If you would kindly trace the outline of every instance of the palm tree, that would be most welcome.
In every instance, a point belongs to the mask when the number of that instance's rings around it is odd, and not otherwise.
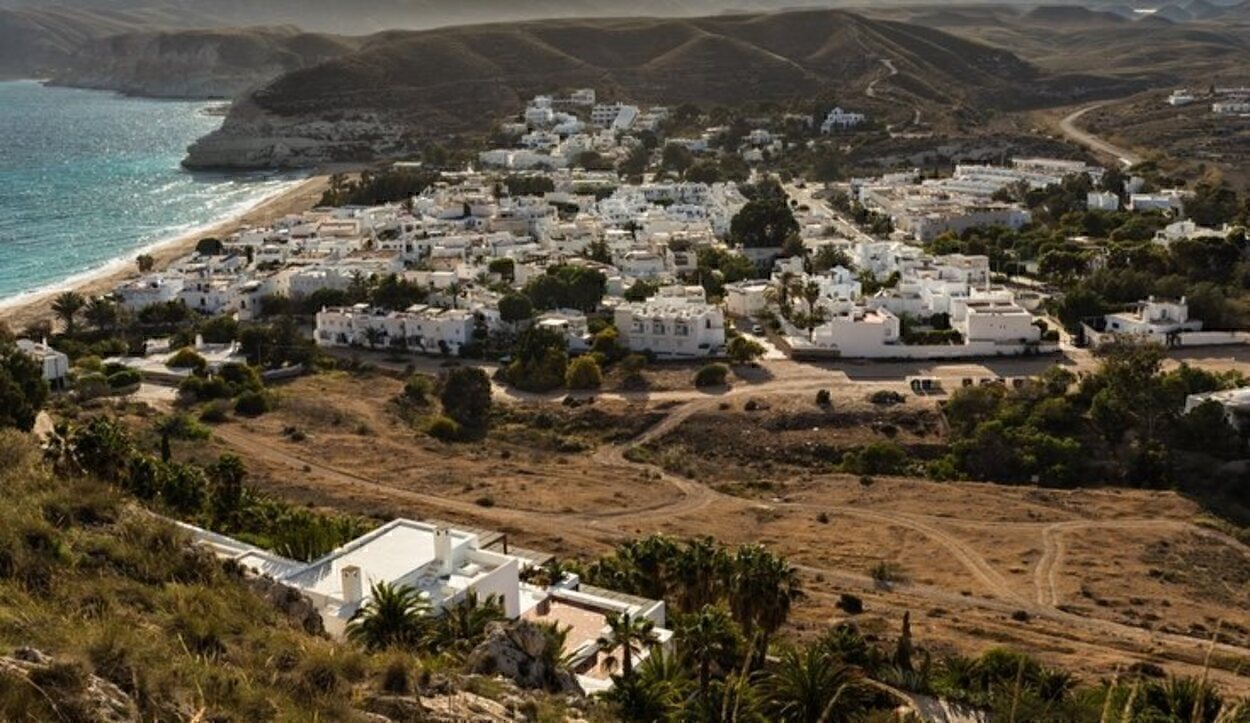
[[[659,641],[654,629],[654,622],[645,618],[635,618],[629,613],[608,615],[607,620],[609,632],[598,639],[597,644],[604,650],[610,650],[619,646],[622,651],[622,676],[626,679],[633,677],[633,656]]]
[[[685,709],[691,685],[686,667],[674,657],[658,650],[639,665],[637,674],[631,679],[620,679],[604,696],[613,705],[621,720],[647,722],[672,720]]]
[[[698,612],[684,620],[679,626],[676,634],[679,650],[686,659],[697,666],[700,698],[706,701],[711,683],[712,665],[722,663],[732,658],[738,651],[742,643],[741,636],[730,614],[723,607],[707,605]]]
[[[429,623],[429,604],[411,587],[379,582],[370,587],[370,600],[353,615],[347,626],[347,637],[370,650],[377,650],[392,647],[409,647],[417,645],[425,638]]]
[[[86,305],[86,301],[79,293],[72,291],[66,291],[55,298],[51,307],[56,316],[64,323],[67,335],[73,336],[75,328],[77,315]]]
[[[471,648],[485,636],[487,626],[493,622],[506,620],[500,596],[490,595],[484,600],[480,599],[476,592],[470,591],[462,602],[445,610],[436,622],[435,644],[441,648],[457,647],[462,648]]]
[[[786,621],[792,606],[803,595],[797,571],[782,558],[775,556],[760,545],[744,545],[736,551],[733,560],[733,569],[729,582],[729,599],[731,612],[747,637],[752,639],[757,646],[754,655],[757,664],[763,660],[770,638]]]
[[[386,335],[385,331],[379,328],[370,326],[364,330],[364,334],[366,342],[371,350],[375,348],[382,342]]]
[[[783,652],[778,662],[771,667],[763,684],[773,720],[799,723],[826,723],[848,719],[861,708],[858,686],[859,675],[854,669],[829,656],[817,645],[801,649],[789,648]]]
[[[118,319],[118,310],[116,305],[108,299],[103,297],[97,297],[87,304],[84,311],[84,316],[90,325],[96,329],[103,331],[111,329],[116,323]]]
[[[724,580],[728,575],[730,564],[728,555],[709,537],[688,541],[676,560],[675,580],[679,585],[677,596],[680,609],[686,612],[697,612],[720,599]]]

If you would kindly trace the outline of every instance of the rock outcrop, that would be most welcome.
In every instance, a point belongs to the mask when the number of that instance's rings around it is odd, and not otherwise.
[[[76,664],[59,661],[33,648],[20,648],[10,656],[0,658],[0,686],[18,689],[15,682],[28,686],[30,695],[42,697],[42,702],[48,705],[52,714],[59,715],[61,720],[71,720],[95,723],[140,723],[141,717],[133,700],[113,683],[88,672]]]
[[[573,673],[555,663],[559,655],[551,655],[548,646],[553,644],[553,639],[543,626],[524,620],[491,623],[488,627],[486,637],[469,655],[465,666],[471,673],[502,676],[524,689],[544,689],[572,695],[585,695]]]

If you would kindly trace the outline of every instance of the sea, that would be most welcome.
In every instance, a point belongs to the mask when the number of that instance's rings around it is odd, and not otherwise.
[[[298,182],[296,178],[271,174],[231,175],[187,172],[179,166],[188,145],[224,122],[215,103],[137,99],[106,92],[49,87],[35,81],[0,82],[0,307],[25,295],[68,284],[84,276],[131,262],[144,249],[238,214]]]

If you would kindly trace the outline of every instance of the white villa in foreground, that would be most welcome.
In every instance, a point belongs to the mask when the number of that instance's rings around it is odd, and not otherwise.
[[[582,585],[576,575],[568,575],[546,588],[521,581],[523,570],[538,566],[536,559],[508,552],[502,535],[446,527],[399,518],[309,563],[302,563],[216,533],[179,523],[198,542],[222,557],[307,595],[320,614],[326,630],[332,637],[344,638],[351,617],[370,602],[372,586],[380,583],[413,588],[438,614],[464,601],[472,593],[481,601],[496,595],[507,617],[551,622],[570,629],[564,652],[586,693],[608,689],[615,666],[607,660],[619,651],[602,649],[597,640],[608,632],[607,617],[619,613],[653,621],[661,647],[670,641],[672,633],[666,629],[666,611],[663,601],[647,600]]]

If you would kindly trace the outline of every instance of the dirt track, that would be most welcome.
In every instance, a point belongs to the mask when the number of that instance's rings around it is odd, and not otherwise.
[[[317,459],[315,454],[283,449],[232,424],[217,428],[216,437],[248,458],[304,476],[306,485],[340,487],[423,511],[422,515],[499,529],[518,530],[564,541],[571,547],[590,551],[646,532],[667,530],[680,521],[682,530],[698,532],[704,520],[726,520],[760,511],[792,513],[796,518],[812,519],[819,513],[915,533],[937,547],[963,570],[964,583],[950,589],[909,583],[888,591],[899,601],[911,600],[914,606],[935,605],[999,616],[1025,614],[1035,621],[1027,626],[978,618],[979,629],[996,626],[1020,641],[1035,640],[1040,648],[1098,651],[1107,659],[1165,660],[1191,672],[1202,665],[1211,641],[1200,637],[1161,632],[1063,610],[1058,582],[1064,578],[1067,538],[1084,532],[1118,530],[1172,534],[1190,533],[1230,545],[1250,557],[1247,547],[1221,534],[1179,519],[1075,519],[1045,523],[1012,523],[1012,533],[1036,539],[1042,551],[1033,568],[1029,593],[1023,591],[952,527],[949,517],[822,502],[778,501],[768,504],[719,492],[706,484],[626,459],[624,451],[633,445],[658,441],[697,414],[711,411],[731,400],[766,395],[809,393],[831,386],[828,371],[795,368],[767,382],[710,395],[692,391],[662,395],[672,406],[663,420],[626,444],[600,446],[591,456],[603,478],[635,479],[641,474],[672,489],[666,499],[610,509],[568,510],[524,509],[516,498],[488,508],[467,500],[415,490],[402,483],[375,479]],[[825,565],[798,565],[806,576],[868,590],[879,586],[862,574]],[[1228,659],[1250,660],[1250,648],[1220,642],[1213,650]],[[1002,529],[1004,522],[958,520],[963,530]],[[1225,671],[1216,675],[1247,684],[1241,674]],[[827,597],[832,593],[814,588],[813,597]],[[965,589],[970,582],[979,593],[970,596]],[[553,468],[554,478],[564,474]]]

